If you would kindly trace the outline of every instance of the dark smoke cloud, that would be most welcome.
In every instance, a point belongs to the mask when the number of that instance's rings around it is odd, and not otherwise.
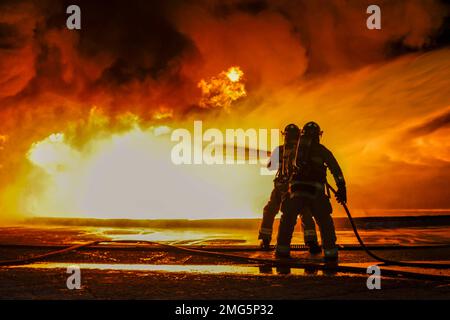
[[[117,0],[111,1],[87,0],[67,1],[45,0],[41,1],[4,1],[1,7],[3,13],[0,20],[0,57],[6,62],[2,65],[0,97],[34,97],[44,92],[51,92],[93,103],[107,95],[112,106],[116,108],[127,101],[121,97],[127,93],[134,104],[151,104],[166,99],[171,104],[187,106],[195,104],[198,92],[189,93],[196,90],[197,77],[211,74],[221,64],[215,56],[208,56],[210,43],[214,43],[230,61],[251,60],[243,53],[256,58],[254,64],[263,63],[259,73],[255,71],[251,79],[268,78],[274,69],[293,64],[294,72],[286,72],[286,79],[275,79],[283,84],[307,75],[322,75],[329,72],[346,70],[381,61],[405,52],[432,48],[442,42],[442,24],[448,13],[448,7],[439,1],[379,1],[382,11],[383,31],[368,31],[365,26],[367,1],[248,1],[151,1],[137,0],[125,2]],[[74,32],[65,29],[65,8],[72,3],[82,7],[82,31]],[[266,33],[273,31],[281,40],[278,49],[276,41],[265,43],[267,39],[259,34],[257,28]],[[240,45],[230,52],[225,46],[231,44],[224,37],[231,38]],[[292,51],[290,56],[282,52],[280,57],[291,61],[276,61],[279,51]],[[273,85],[271,81],[260,79],[254,83]],[[185,74],[186,65],[188,70],[200,70],[195,75]],[[22,61],[22,67],[16,70],[10,66]],[[266,57],[252,50],[265,50]],[[204,68],[208,63],[215,64],[215,68]],[[219,47],[222,40],[224,47]]]
[[[2,81],[9,80],[7,84],[15,89],[2,90],[0,97],[34,98],[42,93],[50,93],[61,94],[68,98],[83,99],[86,104],[95,102],[94,96],[103,90],[114,97],[115,90],[122,88],[126,93],[139,94],[141,89],[148,96],[160,94],[159,89],[173,85],[179,87],[181,82],[177,70],[184,54],[194,49],[194,45],[176,29],[174,25],[168,18],[169,12],[178,5],[174,2],[160,2],[134,1],[125,5],[123,1],[28,1],[4,3],[2,9],[6,14],[0,21],[0,43],[2,50],[0,57],[7,58],[23,54],[26,47],[32,45],[34,50],[24,59],[32,62],[28,69],[18,75],[22,77],[27,74],[26,80],[14,86],[11,82],[17,78],[16,74],[5,74],[14,71],[10,64],[3,67]],[[65,28],[65,8],[70,4],[78,4],[82,9],[82,31],[70,31]],[[16,19],[8,18],[8,13]],[[25,26],[22,21],[28,21]]]
[[[344,1],[340,0],[294,1],[270,1],[272,7],[280,12],[290,20],[295,30],[308,52],[309,64],[308,73],[315,74],[358,68],[371,63],[383,61],[389,58],[393,58],[401,54],[425,49],[429,50],[439,45],[438,41],[445,41],[438,37],[443,28],[443,21],[449,13],[449,6],[439,1],[423,1],[419,0],[403,1],[389,1],[383,0],[375,2],[381,9],[382,29],[375,31],[366,29],[366,8],[374,1]]]

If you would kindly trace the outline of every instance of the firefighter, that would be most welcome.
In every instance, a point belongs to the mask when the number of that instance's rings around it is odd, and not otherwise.
[[[290,180],[289,193],[282,205],[282,215],[277,239],[276,254],[277,257],[290,257],[290,245],[293,231],[299,214],[301,218],[312,215],[319,227],[324,255],[325,262],[337,262],[338,258],[338,250],[336,244],[336,235],[333,220],[331,216],[332,208],[329,199],[329,191],[327,187],[326,174],[326,168],[330,170],[335,180],[338,189],[336,193],[336,198],[339,203],[346,203],[346,187],[341,168],[332,153],[324,146],[319,142],[322,132],[318,124],[314,122],[308,122],[302,129],[296,154],[295,165],[295,172]]]
[[[300,129],[294,124],[290,124],[283,130],[284,141],[284,145],[277,147],[272,153],[268,166],[269,169],[273,169],[277,171],[274,181],[274,187],[271,193],[270,198],[263,210],[263,217],[259,233],[260,245],[262,249],[269,251],[272,234],[273,225],[275,217],[279,211],[281,204],[288,193],[289,179],[292,175],[293,163],[297,147],[298,140],[300,133]],[[305,242],[309,247],[311,253],[315,253],[320,252],[320,248],[318,244],[314,221],[311,216],[305,214],[302,218],[302,224]]]

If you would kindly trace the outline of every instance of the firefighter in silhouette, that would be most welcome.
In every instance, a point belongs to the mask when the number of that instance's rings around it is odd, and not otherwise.
[[[331,216],[332,208],[329,199],[330,198],[326,178],[326,172],[327,168],[331,171],[337,186],[336,200],[340,203],[346,203],[346,188],[345,181],[340,166],[331,152],[319,142],[322,132],[318,124],[314,122],[308,122],[302,129],[296,152],[294,172],[290,180],[289,189],[289,196],[285,198],[282,211],[283,213],[281,218],[277,241],[276,252],[276,257],[289,257],[291,240],[296,221],[298,215],[308,217],[312,215],[319,227],[321,236],[325,262],[337,262],[338,256],[338,250],[336,244],[336,235],[333,220]]]
[[[259,233],[260,245],[262,249],[269,251],[272,234],[273,225],[275,217],[279,211],[283,200],[288,196],[289,180],[293,173],[293,167],[298,141],[300,134],[300,129],[294,124],[288,124],[283,131],[284,141],[284,145],[278,147],[272,152],[270,160],[268,164],[268,168],[277,171],[274,181],[274,187],[271,193],[270,198],[263,210],[263,217]],[[320,248],[318,245],[316,230],[314,221],[312,217],[305,214],[302,218],[302,224],[305,244],[309,246],[311,254],[320,252]]]

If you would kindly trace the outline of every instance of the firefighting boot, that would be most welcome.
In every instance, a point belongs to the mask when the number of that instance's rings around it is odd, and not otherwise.
[[[268,251],[270,250],[270,243],[271,239],[267,238],[262,238],[261,240],[260,238],[260,243],[259,245],[261,249],[261,250]]]
[[[336,247],[329,249],[325,249],[324,247],[324,261],[326,264],[333,265],[338,263],[338,248]]]
[[[259,231],[259,234],[258,238],[260,241],[259,245],[260,245],[261,250],[267,251],[270,250],[270,245],[272,234],[272,229],[270,228],[265,227],[261,227]],[[263,219],[263,220],[267,220],[267,215],[266,213]]]
[[[275,257],[278,258],[290,258],[290,246],[282,245],[277,244],[275,252]]]
[[[321,253],[321,248],[317,241],[309,241],[311,242],[307,242],[306,245],[307,246],[310,253],[311,254],[313,255]]]

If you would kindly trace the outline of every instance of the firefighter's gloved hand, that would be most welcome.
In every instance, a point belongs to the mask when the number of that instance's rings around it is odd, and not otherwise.
[[[335,195],[336,197],[337,202],[341,204],[345,204],[347,202],[347,198],[346,189],[345,185],[341,186],[339,186],[337,191]]]

